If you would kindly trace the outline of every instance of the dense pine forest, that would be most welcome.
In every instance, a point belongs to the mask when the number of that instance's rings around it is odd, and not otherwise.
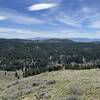
[[[32,75],[35,75],[44,72],[48,71],[52,71],[64,69],[73,69],[73,70],[77,69],[79,70],[84,69],[99,68],[100,66],[100,44],[99,42],[83,43],[77,43],[67,39],[57,39],[39,40],[33,40],[35,41],[29,40],[11,39],[0,39],[0,70],[11,71],[22,70],[24,78],[25,77]]]

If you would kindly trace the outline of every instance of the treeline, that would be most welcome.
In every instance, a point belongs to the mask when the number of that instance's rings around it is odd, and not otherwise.
[[[100,68],[100,64],[84,64],[86,65],[82,64],[73,64],[75,65],[71,64],[65,64],[67,65],[59,64],[55,65],[57,64],[50,64],[50,65],[38,67],[39,66],[35,67],[37,66],[33,67],[31,67],[27,68],[29,67],[24,68],[23,72],[22,70],[23,74],[23,77],[31,76],[39,74],[44,72],[48,72],[62,70],[80,70],[89,69],[93,69]]]
[[[96,43],[76,43],[72,41],[66,39],[62,40],[58,39],[51,39],[43,41],[39,41],[23,40],[16,40],[18,39],[12,40],[0,39],[0,69],[3,70],[11,71],[22,70],[24,78],[25,77],[31,75],[35,75],[40,73],[42,72],[59,70],[64,69],[79,69],[79,70],[83,69],[100,68],[100,43],[94,42]]]

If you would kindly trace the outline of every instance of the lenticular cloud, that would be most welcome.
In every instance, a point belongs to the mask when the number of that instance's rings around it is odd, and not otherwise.
[[[58,6],[58,4],[48,3],[42,3],[38,4],[35,4],[29,7],[28,10],[31,11],[42,10],[47,9]]]

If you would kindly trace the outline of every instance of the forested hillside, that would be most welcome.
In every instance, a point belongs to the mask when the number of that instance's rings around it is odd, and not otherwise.
[[[24,75],[25,76],[37,74],[42,72],[55,70],[66,69],[82,69],[99,68],[100,66],[100,43],[96,42],[88,43],[78,43],[65,39],[56,39],[40,40],[42,41],[37,40],[33,41],[29,40],[9,39],[0,39],[0,69],[2,70],[13,71],[21,69],[23,71]]]

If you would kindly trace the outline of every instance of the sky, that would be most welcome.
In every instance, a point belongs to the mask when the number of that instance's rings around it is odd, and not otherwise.
[[[96,38],[100,39],[100,0],[0,0],[0,38],[15,38],[26,39],[39,37],[44,38]]]

